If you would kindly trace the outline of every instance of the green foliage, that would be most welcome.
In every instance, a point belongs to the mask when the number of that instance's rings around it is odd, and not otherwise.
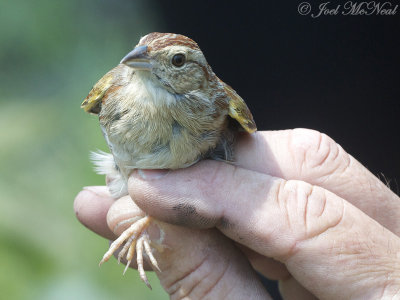
[[[89,158],[89,151],[106,148],[96,117],[85,114],[79,107],[94,83],[129,51],[141,36],[156,29],[156,9],[143,1],[81,1],[77,0],[63,1],[44,0],[32,1],[13,0],[0,3],[0,171],[0,270],[0,292],[5,299],[160,299],[167,298],[154,275],[148,274],[153,287],[151,292],[140,280],[135,269],[122,276],[123,267],[112,260],[98,269],[98,263],[108,246],[108,242],[86,229],[76,220],[73,210],[73,199],[84,185],[104,185],[104,178],[94,174]]]

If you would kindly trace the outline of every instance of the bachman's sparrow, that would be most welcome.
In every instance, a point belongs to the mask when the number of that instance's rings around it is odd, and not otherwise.
[[[219,79],[213,72],[197,44],[189,38],[178,34],[154,32],[141,38],[138,45],[121,60],[120,64],[103,76],[95,85],[81,105],[85,111],[99,116],[100,125],[111,154],[100,152],[91,155],[98,173],[107,175],[110,179],[108,186],[113,197],[118,198],[127,194],[127,182],[129,174],[135,169],[174,169],[187,167],[205,158],[233,162],[233,141],[235,131],[243,129],[249,133],[256,132],[256,127],[252,115],[242,98],[228,85]],[[119,254],[119,259],[125,256],[129,264],[133,258],[136,246],[138,267],[141,278],[149,286],[143,267],[143,248],[154,267],[159,268],[152,254],[148,235],[146,229],[153,220],[150,216],[145,216],[131,225],[113,242],[100,263],[107,261],[118,248],[125,242],[124,246]]]

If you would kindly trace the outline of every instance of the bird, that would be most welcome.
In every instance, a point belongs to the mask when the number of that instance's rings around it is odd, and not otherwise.
[[[186,36],[178,34],[153,32],[142,37],[132,51],[122,58],[119,64],[103,76],[93,87],[80,106],[84,111],[98,116],[101,130],[111,153],[93,152],[91,156],[97,173],[107,175],[110,194],[116,199],[128,194],[127,184],[129,175],[133,170],[148,169],[175,169],[186,168],[204,159],[210,159],[234,163],[234,141],[236,133],[242,131],[252,135],[257,129],[253,117],[245,102],[232,87],[220,80],[214,73],[196,42]],[[132,223],[110,246],[100,263],[107,261],[117,249],[124,245],[118,255],[118,262],[125,256],[127,261],[125,272],[132,260],[135,252],[140,278],[151,288],[143,268],[143,252],[147,255],[153,267],[160,271],[157,262],[152,253],[151,241],[145,229],[155,220],[151,216],[147,215]]]

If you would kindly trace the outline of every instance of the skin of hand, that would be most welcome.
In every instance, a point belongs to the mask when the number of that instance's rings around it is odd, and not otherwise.
[[[371,299],[400,297],[400,258],[398,252],[400,245],[400,199],[384,184],[326,135],[311,130],[297,129],[288,131],[259,132],[250,136],[241,135],[236,146],[236,166],[214,161],[203,161],[189,168],[175,171],[142,171],[132,173],[129,180],[130,195],[141,209],[150,215],[169,224],[160,222],[154,225],[162,227],[166,234],[164,251],[156,255],[162,255],[162,273],[157,273],[165,289],[173,298],[205,296],[211,298],[217,294],[219,298],[242,299],[244,294],[249,298],[267,298],[244,258],[249,260],[253,268],[269,278],[279,280],[281,294],[286,299]],[[116,238],[106,224],[106,214],[114,220],[127,217],[120,213],[111,213],[114,206],[129,207],[132,214],[140,214],[140,210],[128,199],[121,198],[115,204],[104,188],[92,187],[78,195],[75,201],[75,210],[80,221],[95,232],[110,239]],[[151,234],[158,235],[156,227]]]

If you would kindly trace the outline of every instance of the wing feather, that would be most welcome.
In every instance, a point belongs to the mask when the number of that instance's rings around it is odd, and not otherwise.
[[[223,86],[225,91],[229,98],[229,116],[236,120],[248,133],[254,133],[257,129],[255,122],[251,113],[244,100],[238,95],[234,89],[222,81],[220,80]]]
[[[81,105],[81,108],[86,112],[94,114],[99,114],[99,113],[101,109],[101,102],[103,97],[106,92],[112,85],[113,74],[110,72],[104,76],[95,84],[90,92]]]

